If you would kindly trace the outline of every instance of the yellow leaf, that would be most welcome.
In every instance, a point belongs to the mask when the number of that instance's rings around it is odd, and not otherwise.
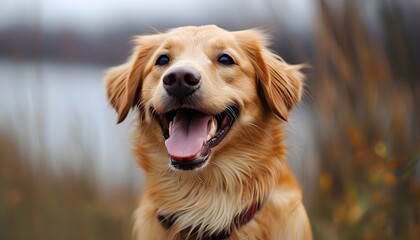
[[[332,188],[332,179],[331,174],[323,172],[325,173],[321,173],[319,177],[319,186],[322,191],[326,192],[330,192]]]
[[[397,181],[396,177],[392,174],[388,172],[384,172],[383,179],[384,183],[388,185],[389,186],[393,186],[395,185]]]

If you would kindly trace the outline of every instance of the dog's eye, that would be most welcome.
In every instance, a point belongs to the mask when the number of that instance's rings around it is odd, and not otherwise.
[[[168,64],[170,62],[170,58],[167,55],[163,54],[165,55],[160,55],[156,61],[155,65],[163,66]]]
[[[227,55],[228,54],[224,54],[222,55],[218,58],[218,62],[225,65],[230,65],[235,64],[235,63],[231,56]]]

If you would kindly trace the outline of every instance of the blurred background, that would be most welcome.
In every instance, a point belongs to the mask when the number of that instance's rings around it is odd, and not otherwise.
[[[315,239],[420,239],[420,28],[420,1],[410,0],[353,1],[349,0],[242,0],[184,1],[82,0],[64,1],[42,0],[1,0],[0,5],[0,239],[130,239],[132,214],[143,186],[143,177],[131,153],[130,133],[134,116],[116,127],[116,114],[107,103],[103,81],[104,69],[122,63],[130,54],[132,35],[152,33],[183,25],[215,24],[226,29],[235,30],[262,26],[274,36],[273,47],[288,63],[308,63],[305,100],[293,113],[290,123],[285,124],[288,134],[289,162],[304,189],[304,202],[307,207]]]

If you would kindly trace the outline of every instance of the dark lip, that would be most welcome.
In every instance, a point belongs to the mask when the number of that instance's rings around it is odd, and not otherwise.
[[[239,108],[235,105],[231,105],[226,107],[224,111],[212,116],[217,120],[217,130],[215,136],[206,142],[203,147],[199,155],[193,158],[185,159],[177,159],[169,156],[170,163],[175,169],[187,171],[197,169],[203,166],[207,162],[209,158],[211,153],[211,149],[219,145],[223,140],[235,122],[239,115]],[[177,111],[183,109],[187,109],[190,111],[194,111],[203,112],[197,109],[185,108],[177,108],[179,109],[172,110],[163,114],[155,114],[156,118],[160,125],[165,140],[169,138],[169,124],[173,119]]]
[[[181,161],[175,160],[176,159],[170,157],[170,164],[175,168],[179,170],[188,171],[190,171],[199,168],[204,165],[207,161],[209,157],[209,154],[207,154],[207,155],[194,158],[192,160],[184,161],[186,160]]]

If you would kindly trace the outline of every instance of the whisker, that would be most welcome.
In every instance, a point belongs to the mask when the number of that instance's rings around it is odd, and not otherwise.
[[[230,123],[231,125],[236,118],[237,118],[237,114],[236,113],[231,106],[230,106],[226,108],[226,111],[228,119]]]
[[[166,170],[162,172],[162,176],[166,176],[173,172],[174,172],[174,170],[170,168],[167,168]]]
[[[259,126],[253,123],[248,124],[258,133],[260,133],[258,134],[264,133],[268,136],[273,140],[274,140],[274,137],[268,132]]]
[[[195,176],[204,186],[205,184],[205,183],[202,179],[197,173]]]
[[[244,129],[249,138],[247,138],[251,140],[249,141],[252,141],[253,145],[256,146],[257,146],[253,138],[252,137],[252,136],[249,131],[249,129],[245,128]],[[255,130],[256,129],[251,128],[254,130],[259,134],[260,134],[260,132]]]
[[[242,240],[247,239],[251,236],[250,235],[246,235],[248,236],[243,236],[245,237],[241,238]]]

